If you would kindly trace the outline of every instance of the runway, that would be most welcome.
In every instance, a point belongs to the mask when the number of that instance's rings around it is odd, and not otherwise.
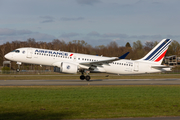
[[[100,79],[87,81],[83,80],[84,81],[80,80],[0,80],[0,86],[49,86],[67,85],[75,85],[73,86],[80,85],[180,85],[180,79],[178,78],[174,78],[176,79]]]

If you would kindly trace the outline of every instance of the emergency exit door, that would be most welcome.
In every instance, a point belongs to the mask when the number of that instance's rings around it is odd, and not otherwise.
[[[134,64],[134,71],[137,72],[139,71],[139,64],[140,63],[136,62]]]
[[[32,58],[32,55],[33,53],[31,48],[28,48],[27,51],[27,58]]]

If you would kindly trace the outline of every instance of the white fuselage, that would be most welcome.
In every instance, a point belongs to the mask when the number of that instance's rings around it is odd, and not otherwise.
[[[91,62],[104,60],[109,59],[114,57],[106,57],[91,55],[81,54],[69,52],[59,51],[43,49],[35,48],[19,48],[17,52],[11,52],[5,55],[5,58],[9,59],[9,60],[18,62],[23,63],[35,64],[42,65],[51,66],[55,66],[56,63],[59,63],[58,64],[62,62],[70,63],[78,66],[78,69],[83,69],[87,67],[87,68],[90,66],[79,64],[82,63]],[[168,68],[163,68],[159,69],[150,67],[157,64],[151,62],[145,61],[133,60],[129,60],[123,59],[121,60],[114,61],[112,62],[107,64],[103,64],[95,67],[93,71],[91,72],[103,72],[117,74],[136,74],[149,73],[153,73],[165,71],[170,71],[170,69]]]

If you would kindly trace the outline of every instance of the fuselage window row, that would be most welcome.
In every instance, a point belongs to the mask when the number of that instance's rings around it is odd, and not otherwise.
[[[127,64],[123,63],[125,64],[121,63],[113,62],[111,64],[119,65],[130,66],[132,67],[134,65],[130,64]]]
[[[33,54],[38,55],[50,56],[54,57],[52,56],[57,57],[65,58],[72,59],[72,57],[62,56],[55,55],[47,54],[42,54],[44,53],[40,54],[42,53],[36,53],[36,52]],[[132,67],[134,65],[129,64],[125,64],[124,62],[124,64],[122,63],[112,62],[111,64],[119,65],[130,66]],[[78,60],[92,61],[99,61],[97,60],[89,59],[83,58],[78,58]]]

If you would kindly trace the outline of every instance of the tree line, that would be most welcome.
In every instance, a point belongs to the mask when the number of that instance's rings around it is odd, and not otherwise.
[[[17,41],[7,42],[1,45],[0,46],[0,63],[1,67],[3,65],[3,61],[5,61],[4,55],[9,52],[14,50],[15,49],[23,47],[32,47],[45,49],[58,50],[70,52],[83,53],[85,54],[100,55],[111,57],[118,57],[126,53],[126,52],[130,52],[128,56],[127,55],[127,59],[132,59],[132,60],[141,58],[147,54],[154,46],[158,44],[158,42],[157,41],[153,42],[145,42],[144,46],[140,40],[137,40],[135,43],[134,41],[132,47],[128,41],[124,46],[120,46],[114,41],[110,42],[107,46],[103,45],[96,46],[94,47],[83,40],[74,40],[69,42],[65,42],[64,40],[55,39],[51,41],[53,42],[42,42],[44,41],[36,42],[37,41],[33,38],[30,38],[26,40],[28,41]],[[165,56],[176,55],[180,56],[180,44],[175,40],[173,40]]]

